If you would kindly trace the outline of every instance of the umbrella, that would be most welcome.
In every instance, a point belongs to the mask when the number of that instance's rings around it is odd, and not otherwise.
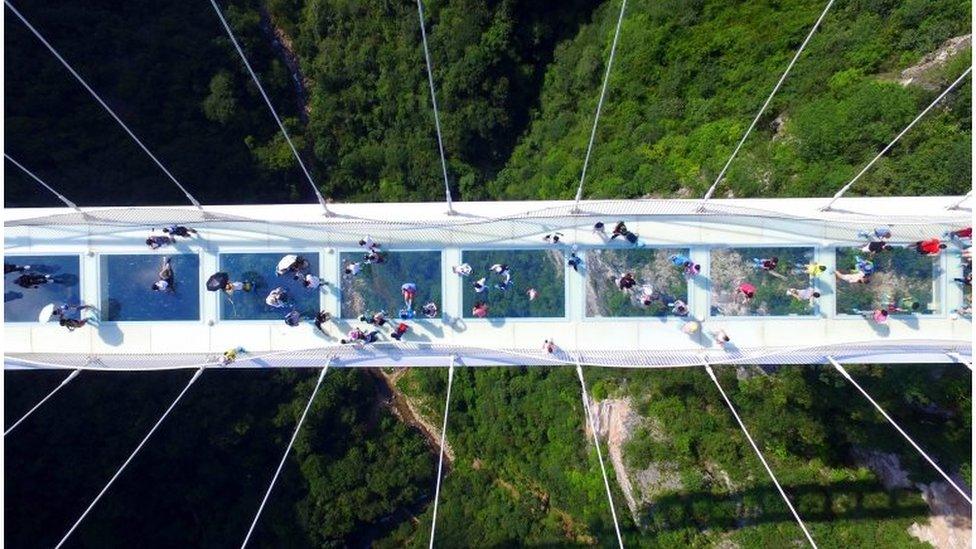
[[[298,258],[297,255],[292,254],[288,254],[283,257],[279,262],[277,266],[277,273],[280,274],[284,273],[289,270],[290,266],[297,261]]]
[[[50,322],[51,318],[54,313],[56,307],[54,303],[49,303],[43,307],[39,313],[38,318],[38,322]]]
[[[230,279],[229,274],[225,272],[218,272],[209,277],[206,283],[206,289],[209,291],[218,291],[224,288]]]

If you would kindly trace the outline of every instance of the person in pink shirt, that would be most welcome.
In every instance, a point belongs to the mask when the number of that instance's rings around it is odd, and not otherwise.
[[[472,315],[478,318],[483,318],[487,317],[489,309],[487,303],[478,301],[474,305],[472,311]]]
[[[742,282],[736,290],[736,295],[743,295],[746,301],[750,300],[755,296],[756,287],[750,283],[746,282]]]
[[[863,311],[856,309],[852,310],[855,314],[859,314],[868,320],[870,320],[877,324],[884,324],[888,321],[889,311],[885,308],[880,308],[872,311]]]

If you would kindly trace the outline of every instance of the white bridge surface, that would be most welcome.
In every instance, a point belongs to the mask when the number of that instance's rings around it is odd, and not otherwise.
[[[440,250],[442,273],[441,320],[415,319],[403,343],[386,342],[360,348],[339,345],[338,338],[359,322],[342,320],[329,324],[330,337],[317,332],[310,323],[292,329],[280,321],[232,321],[219,319],[220,292],[201,291],[199,321],[107,322],[69,332],[55,323],[4,323],[5,367],[136,369],[187,368],[210,364],[227,349],[242,346],[249,351],[230,367],[319,367],[334,356],[333,366],[447,366],[451,356],[468,366],[584,364],[620,367],[698,366],[703,363],[822,364],[828,354],[850,363],[945,362],[971,359],[972,326],[970,318],[953,313],[963,302],[962,288],[951,279],[962,275],[958,247],[951,246],[937,260],[933,289],[935,313],[894,318],[878,328],[861,317],[835,313],[834,247],[864,244],[856,232],[882,225],[891,226],[894,244],[912,242],[971,225],[969,201],[959,209],[948,210],[960,197],[903,197],[895,198],[843,198],[828,212],[820,212],[828,199],[715,199],[701,212],[697,200],[646,200],[584,201],[574,214],[572,201],[526,202],[455,202],[456,215],[448,215],[443,203],[332,204],[327,216],[319,205],[168,207],[88,209],[83,215],[67,208],[5,210],[5,253],[9,261],[20,255],[70,254],[81,257],[80,292],[83,303],[100,304],[99,255],[126,253],[165,255],[199,253],[201,284],[218,269],[218,254],[226,252],[319,252],[321,275],[333,288],[321,294],[321,308],[338,317],[341,291],[339,252],[359,250],[357,239],[369,234],[387,250]],[[449,271],[467,249],[548,249],[542,237],[556,229],[564,234],[562,249],[629,248],[627,242],[606,242],[590,229],[597,220],[610,227],[623,220],[647,247],[686,247],[703,272],[687,286],[691,317],[702,322],[702,329],[690,336],[679,330],[685,321],[675,317],[592,318],[585,315],[585,276],[566,267],[565,318],[463,319],[462,279]],[[830,268],[816,283],[823,295],[812,316],[710,316],[709,250],[730,247],[813,246],[816,260]],[[163,250],[149,251],[143,243],[150,229],[179,222],[198,229],[200,237]],[[732,339],[732,346],[720,349],[706,334],[723,328]],[[558,350],[550,355],[540,349],[544,339],[553,339]]]

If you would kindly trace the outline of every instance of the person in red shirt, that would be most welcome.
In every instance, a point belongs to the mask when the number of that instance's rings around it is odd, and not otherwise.
[[[942,243],[938,237],[917,242],[908,247],[914,247],[919,254],[929,256],[937,256],[947,247],[945,243]]]
[[[736,290],[736,294],[744,296],[746,301],[747,301],[753,298],[756,290],[755,286],[747,282],[742,282]]]
[[[972,236],[972,226],[962,229],[948,232],[944,236],[951,239],[966,239],[971,240]]]
[[[475,303],[472,311],[472,315],[478,318],[483,318],[487,317],[488,313],[488,305],[485,303],[480,301]]]
[[[397,326],[393,332],[391,333],[391,337],[396,340],[400,341],[404,334],[409,330],[409,326],[401,322]]]

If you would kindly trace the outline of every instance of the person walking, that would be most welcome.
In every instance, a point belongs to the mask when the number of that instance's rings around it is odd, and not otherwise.
[[[819,298],[821,296],[820,292],[811,287],[803,288],[804,289],[789,288],[786,293],[788,295],[800,301],[807,301],[812,305],[815,299]]]
[[[947,245],[938,238],[930,238],[930,239],[919,241],[909,245],[908,248],[915,249],[917,253],[921,255],[934,257],[939,255],[941,251],[947,248]]]
[[[162,229],[163,233],[170,235],[174,237],[191,238],[197,234],[197,230],[180,225],[171,225]]]

